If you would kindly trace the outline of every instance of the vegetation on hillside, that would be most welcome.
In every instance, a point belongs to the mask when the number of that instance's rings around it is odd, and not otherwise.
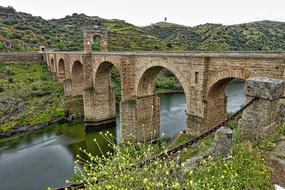
[[[38,50],[39,45],[44,44],[51,49],[75,51],[79,51],[83,49],[83,39],[82,31],[83,27],[96,25],[96,24],[100,23],[106,26],[108,31],[108,36],[109,50],[113,51],[130,50],[139,50],[144,51],[157,50],[180,50],[180,48],[176,47],[169,48],[165,42],[151,35],[150,35],[140,28],[120,20],[109,20],[100,18],[95,16],[93,17],[82,14],[74,14],[61,19],[45,20],[40,17],[33,16],[29,14],[15,11],[13,8],[8,8],[0,7],[0,51],[6,39],[12,42],[12,49],[15,51],[21,51],[25,50],[32,51]],[[6,12],[10,14],[7,16],[1,15],[1,12]]]
[[[99,23],[107,27],[108,33],[109,50],[114,51],[130,51],[134,50],[147,51],[224,51],[233,50],[237,51],[254,50],[285,50],[285,22],[262,21],[243,24],[226,26],[219,24],[205,24],[194,27],[191,27],[163,22],[144,27],[138,27],[122,20],[112,19],[111,20],[100,18],[96,16],[89,16],[82,14],[76,14],[59,19],[48,20],[29,14],[15,11],[12,7],[6,8],[0,6],[0,51],[4,49],[4,44],[5,40],[9,40],[12,44],[12,51],[37,51],[40,44],[45,44],[48,48],[53,49],[75,51],[79,51],[83,49],[82,40],[82,27],[97,25]]]
[[[144,27],[144,31],[148,32],[158,38],[163,40],[168,43],[168,46],[174,45],[180,47],[185,50],[192,51],[248,51],[273,50],[277,51],[281,50],[285,50],[285,22],[261,21],[249,23],[234,25],[209,24],[199,25],[195,27],[190,27],[174,24],[161,22],[148,26]]]
[[[64,115],[62,98],[63,96],[63,85],[53,79],[45,64],[37,62],[19,62],[17,63],[0,63],[0,132],[5,132],[13,129],[17,129],[23,126],[33,125],[46,122],[53,118],[59,117]]]

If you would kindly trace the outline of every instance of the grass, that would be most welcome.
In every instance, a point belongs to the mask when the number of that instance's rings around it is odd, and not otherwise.
[[[276,128],[276,129],[274,133],[268,136],[263,137],[259,139],[258,140],[256,144],[257,147],[263,150],[268,151],[272,151],[276,146],[276,144],[282,135],[285,135],[285,123],[281,124]]]
[[[241,139],[236,129],[234,129],[234,145],[232,154],[225,158],[208,156],[207,152],[211,146],[213,139],[213,135],[203,139],[197,144],[187,148],[177,154],[162,160],[156,160],[143,168],[135,167],[140,163],[166,149],[169,149],[184,143],[190,140],[192,136],[181,133],[173,140],[160,139],[156,144],[127,143],[116,146],[109,133],[105,134],[105,137],[113,148],[114,152],[105,154],[103,157],[93,156],[84,150],[81,150],[88,156],[87,160],[78,157],[76,163],[83,167],[78,167],[75,171],[75,182],[85,182],[87,185],[87,189],[185,189],[202,190],[207,189],[211,190],[230,189],[234,190],[241,189],[264,190],[273,189],[273,184],[272,179],[273,175],[273,171],[268,162],[271,153],[270,152],[275,146],[271,145],[276,143],[285,132],[285,124],[283,123],[270,135],[261,138],[257,141],[253,143]],[[205,159],[194,169],[184,172],[183,168],[184,166],[183,162],[198,154],[203,155]],[[237,126],[237,119],[232,122],[226,127],[233,128]],[[176,163],[173,158],[179,156],[183,164]],[[94,183],[99,180],[99,183]]]
[[[88,185],[86,189],[196,189],[261,189],[272,189],[271,176],[271,171],[259,150],[254,148],[252,144],[247,142],[236,141],[234,148],[233,155],[226,158],[214,157],[209,157],[203,160],[197,168],[186,172],[182,172],[183,166],[175,162],[172,157],[161,160],[156,160],[143,168],[135,167],[140,163],[164,150],[166,146],[170,147],[188,140],[189,136],[181,135],[176,141],[168,142],[164,142],[163,146],[158,146],[158,144],[138,143],[128,143],[119,145],[115,145],[111,136],[107,133],[105,137],[109,142],[111,147],[113,147],[114,153],[106,153],[103,157],[93,156],[84,150],[82,150],[87,156],[88,160],[78,157],[76,164],[84,167],[77,167],[75,171],[75,183],[84,182]],[[183,162],[183,154],[186,154],[190,159],[193,155],[193,148],[189,148],[184,150],[178,154]],[[211,143],[208,143],[212,137],[208,139],[204,139],[197,148],[198,152],[203,149],[202,147],[206,144],[206,151]]]
[[[16,127],[22,126],[33,125],[49,121],[50,119],[65,115],[64,114],[62,98],[63,96],[63,85],[53,79],[45,64],[37,62],[20,62],[18,63],[0,63],[0,99],[5,101],[6,103],[2,104],[1,108],[0,118],[5,116],[10,110],[14,110],[12,117],[7,119],[4,123],[0,125],[0,132],[8,131]],[[22,104],[22,108],[17,108],[18,104]]]

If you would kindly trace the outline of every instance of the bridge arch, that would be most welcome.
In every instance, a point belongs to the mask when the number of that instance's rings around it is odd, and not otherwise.
[[[71,77],[72,91],[73,95],[77,96],[78,95],[82,95],[84,86],[84,80],[83,69],[83,65],[80,61],[76,60],[72,65]]]
[[[158,137],[160,133],[166,132],[170,129],[167,129],[170,121],[160,120],[161,117],[160,112],[160,99],[155,93],[156,86],[155,81],[159,74],[163,69],[166,69],[172,73],[178,80],[185,94],[185,99],[186,103],[185,107],[179,107],[186,110],[188,106],[187,95],[187,84],[184,78],[182,78],[182,75],[179,75],[178,71],[172,68],[169,68],[164,65],[153,65],[148,67],[140,73],[137,83],[135,87],[136,89],[137,103],[138,111],[137,109],[138,121],[138,126],[141,126],[143,135],[145,138],[149,139],[153,138],[148,134],[153,134],[154,137]],[[175,132],[179,132],[181,130],[185,129],[186,123],[183,126],[177,126]],[[185,122],[186,122],[186,112],[183,117]],[[164,125],[164,128],[161,128],[161,124]],[[170,135],[172,134],[167,134]]]
[[[189,94],[188,91],[188,87],[189,81],[187,81],[188,76],[182,76],[177,69],[170,67],[169,67],[165,64],[156,64],[147,67],[139,72],[137,80],[135,86],[135,92],[136,96],[147,95],[152,95],[155,89],[155,83],[154,85],[155,80],[160,72],[163,70],[161,69],[166,69],[170,71],[178,80],[182,87],[185,94],[185,95]],[[186,104],[189,105],[188,99],[186,97]]]
[[[228,102],[226,94],[226,89],[228,85],[233,79],[244,80],[245,80],[251,77],[258,76],[258,74],[254,72],[245,70],[226,70],[224,71],[218,72],[218,73],[214,75],[208,80],[207,88],[206,103],[207,101],[206,108],[206,125],[207,127],[211,127],[219,123],[227,118],[227,106]]]
[[[101,64],[96,64],[95,69],[94,67],[93,82],[95,89],[99,86],[97,85],[105,85],[105,87],[107,87],[106,84],[111,81],[111,79],[112,69],[114,73],[114,69],[115,69],[118,75],[121,76],[121,69],[119,64],[118,66],[118,63],[110,61],[111,60],[105,60],[100,63]]]
[[[113,62],[108,61],[104,61],[99,64],[98,65],[95,69],[93,77],[94,91],[93,95],[94,99],[93,110],[93,114],[89,114],[92,119],[92,122],[97,123],[113,123],[115,122],[116,114],[116,93],[118,97],[121,94],[120,91],[121,78],[120,71],[116,64],[111,63]],[[111,81],[113,76],[116,81],[116,82]]]
[[[255,72],[246,70],[226,70],[219,72],[209,78],[207,86],[208,86],[208,94],[211,88],[218,82],[222,80],[232,78],[232,79],[236,78],[240,79],[245,80],[251,77],[257,76],[259,75]]]
[[[59,62],[58,63],[58,76],[60,79],[65,78],[65,62],[63,58],[60,58]]]

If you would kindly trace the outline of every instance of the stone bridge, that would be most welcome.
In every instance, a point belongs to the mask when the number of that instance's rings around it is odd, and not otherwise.
[[[46,51],[44,58],[54,76],[64,82],[64,90],[65,96],[82,96],[83,98],[85,123],[88,125],[99,125],[115,121],[116,110],[114,93],[111,83],[111,71],[112,67],[116,67],[120,73],[121,81],[120,121],[121,127],[121,138],[126,139],[146,140],[153,139],[159,136],[160,122],[160,102],[158,97],[155,93],[155,86],[154,82],[160,71],[164,68],[168,69],[177,77],[183,88],[186,98],[186,130],[195,135],[222,121],[227,117],[225,89],[228,83],[233,79],[246,79],[252,77],[259,77],[263,76],[272,78],[285,79],[285,52],[185,52],[177,53],[155,52],[108,52],[107,49],[106,33],[100,33],[96,30],[84,30],[84,52],[52,52]],[[101,40],[102,52],[92,52],[91,44],[93,35],[98,35]]]

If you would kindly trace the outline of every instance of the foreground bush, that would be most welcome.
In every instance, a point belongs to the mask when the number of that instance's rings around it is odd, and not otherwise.
[[[270,181],[270,170],[266,165],[262,155],[257,149],[253,148],[251,144],[247,142],[241,142],[237,141],[235,145],[233,155],[223,159],[209,157],[203,160],[200,164],[198,168],[186,172],[182,172],[183,166],[175,162],[172,157],[162,160],[156,160],[142,168],[137,166],[160,151],[165,147],[156,145],[136,143],[129,143],[122,145],[116,145],[109,134],[106,134],[105,137],[113,148],[113,153],[107,153],[101,157],[92,155],[84,150],[81,150],[86,154],[86,158],[79,157],[79,161],[76,161],[75,178],[75,183],[83,182],[87,185],[87,189],[196,189],[269,189],[273,186]]]

